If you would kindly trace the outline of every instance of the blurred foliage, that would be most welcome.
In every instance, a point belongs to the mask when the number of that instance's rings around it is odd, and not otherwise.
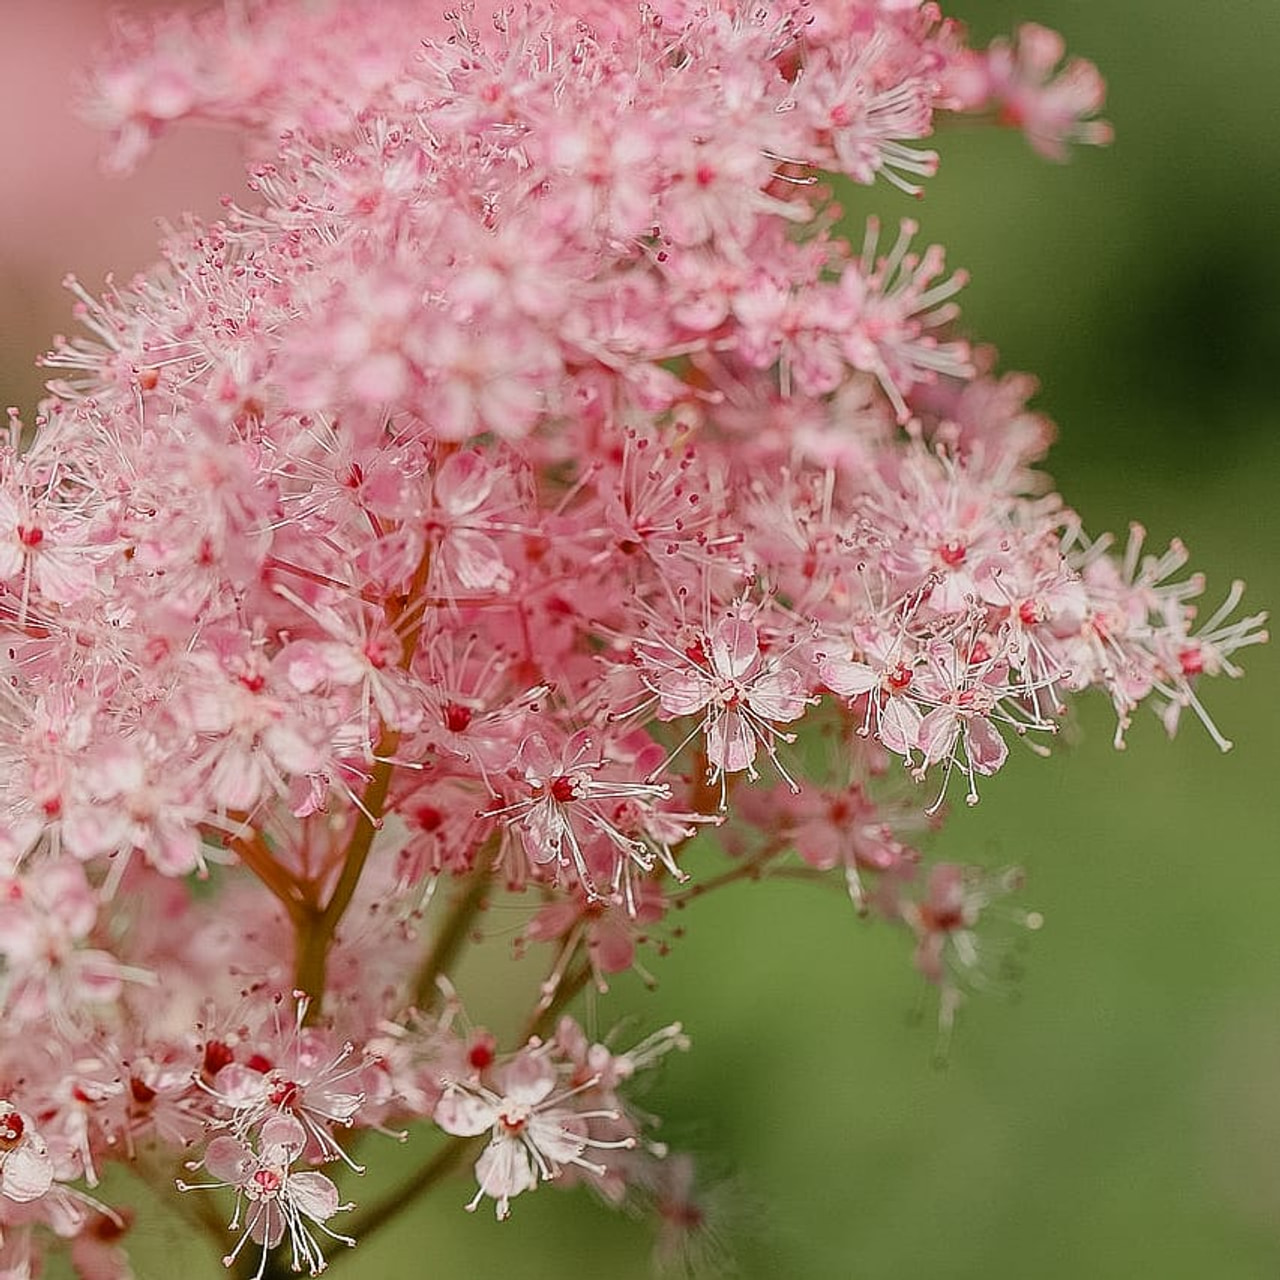
[[[1280,680],[1274,648],[1247,652],[1248,681],[1211,686],[1206,699],[1237,750],[1222,757],[1192,720],[1172,745],[1149,716],[1116,754],[1109,708],[1094,702],[1048,763],[1020,752],[974,812],[955,812],[933,853],[1028,869],[1024,899],[1047,917],[1009,999],[977,998],[964,1007],[947,1070],[932,1066],[934,1005],[912,972],[905,938],[855,917],[846,898],[796,883],[734,888],[689,908],[686,937],[660,966],[657,994],[624,979],[592,1014],[601,1033],[628,1016],[641,1031],[678,1015],[695,1039],[694,1053],[671,1061],[647,1105],[665,1117],[664,1139],[705,1152],[730,1181],[725,1197],[746,1280],[972,1280],[1158,1277],[1233,1280],[1280,1274],[1280,785]],[[1274,233],[1280,166],[1280,6],[1273,0],[1181,1],[959,0],[951,7],[983,40],[1030,17],[1063,30],[1073,51],[1097,60],[1109,80],[1116,145],[1047,167],[1017,137],[959,127],[938,139],[945,161],[921,208],[885,189],[854,194],[849,213],[912,214],[974,277],[962,298],[968,329],[1001,348],[1003,367],[1035,370],[1044,384],[1039,404],[1063,430],[1050,469],[1094,533],[1141,518],[1158,544],[1178,533],[1210,576],[1212,604],[1236,575],[1249,580],[1248,607],[1273,609],[1279,596],[1280,413],[1271,386],[1280,360],[1280,253]],[[460,1211],[470,1192],[459,1179],[333,1269],[337,1277],[556,1280],[573,1273],[627,1280],[649,1275],[646,1232],[575,1192],[521,1197],[508,1224]],[[220,1273],[177,1223],[152,1223],[139,1233],[156,1248],[140,1266],[141,1280]],[[386,1141],[372,1159],[407,1170],[418,1153]],[[498,1026],[496,1013],[477,999],[474,1016]]]

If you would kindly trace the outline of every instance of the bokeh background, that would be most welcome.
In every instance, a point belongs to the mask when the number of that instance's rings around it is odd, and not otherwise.
[[[1120,1278],[1243,1280],[1280,1275],[1280,681],[1275,650],[1246,652],[1247,682],[1216,682],[1207,700],[1237,750],[1223,757],[1192,721],[1171,745],[1151,716],[1138,722],[1125,753],[1112,750],[1110,710],[1099,702],[1081,711],[1078,732],[1048,763],[1019,752],[973,812],[957,812],[934,850],[939,856],[1027,868],[1026,901],[1046,915],[1011,998],[974,999],[964,1009],[946,1070],[933,1066],[933,1017],[901,935],[855,920],[846,899],[797,883],[728,890],[689,911],[687,939],[660,966],[657,994],[622,980],[594,1015],[602,1029],[629,1015],[644,1029],[678,1014],[696,1041],[694,1052],[670,1062],[646,1103],[666,1117],[665,1138],[707,1154],[747,1280],[964,1280]],[[958,129],[939,139],[945,164],[920,207],[883,188],[849,198],[850,212],[911,213],[974,278],[962,299],[971,331],[1001,348],[1005,367],[1034,370],[1044,383],[1039,404],[1062,428],[1050,469],[1095,533],[1140,518],[1158,543],[1182,535],[1219,593],[1243,576],[1253,609],[1280,601],[1280,414],[1274,389],[1280,354],[1280,10],[1276,0],[1123,0],[956,0],[947,7],[983,40],[1032,17],[1058,28],[1108,75],[1116,144],[1057,168],[1037,160],[1016,136]],[[65,83],[102,21],[90,0],[4,0],[0,24],[0,383],[5,401],[31,407],[40,383],[27,358],[70,319],[57,280],[72,266],[93,285],[108,266],[131,271],[149,257],[155,215],[212,209],[237,174],[224,140],[183,134],[128,185],[92,175],[93,139],[68,118]],[[459,1180],[335,1267],[333,1274],[382,1280],[649,1276],[647,1233],[577,1193],[524,1196],[507,1225],[460,1212],[470,1190]],[[177,1220],[151,1220],[141,1231],[141,1280],[223,1274]],[[382,1165],[405,1168],[409,1154],[388,1144]]]

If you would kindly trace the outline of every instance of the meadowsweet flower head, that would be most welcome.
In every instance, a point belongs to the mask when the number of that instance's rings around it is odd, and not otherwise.
[[[1053,428],[1027,406],[1032,380],[1003,374],[960,327],[961,271],[908,220],[883,237],[874,215],[847,241],[832,200],[839,181],[922,194],[942,162],[936,125],[961,110],[1018,124],[1042,153],[1106,139],[1100,78],[1039,26],[978,52],[935,5],[893,0],[429,5],[423,0],[258,0],[121,26],[86,85],[87,108],[112,135],[112,163],[128,169],[164,131],[191,120],[234,128],[245,138],[248,180],[215,220],[166,229],[156,267],[97,292],[69,280],[80,334],[53,341],[48,395],[29,424],[13,413],[0,450],[0,1046],[0,1260],[27,1275],[49,1232],[74,1239],[83,1271],[119,1269],[118,1216],[84,1191],[109,1159],[180,1160],[235,1197],[225,1264],[262,1280],[278,1268],[324,1270],[349,1177],[378,1158],[378,1143],[434,1128],[441,1151],[415,1185],[467,1163],[499,1216],[542,1183],[583,1181],[610,1205],[646,1205],[670,1260],[715,1250],[691,1169],[627,1097],[635,1078],[690,1042],[676,1022],[622,1052],[565,1014],[576,993],[630,970],[657,984],[638,956],[679,945],[675,914],[718,886],[786,874],[830,884],[899,931],[950,1023],[960,992],[988,985],[991,927],[1017,877],[924,858],[955,794],[972,804],[1020,746],[1044,753],[1075,698],[1100,689],[1124,731],[1144,701],[1172,732],[1189,709],[1223,747],[1200,690],[1264,637],[1262,615],[1236,618],[1239,588],[1206,620],[1180,543],[1159,556],[1089,538],[1038,468]],[[470,1022],[453,980],[463,952],[493,936],[546,965],[521,1028]],[[374,1200],[352,1221],[375,1230],[397,1206]]]

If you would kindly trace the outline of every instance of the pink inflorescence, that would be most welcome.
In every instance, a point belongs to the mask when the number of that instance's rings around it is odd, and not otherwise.
[[[251,149],[249,192],[215,222],[170,230],[154,270],[95,297],[72,281],[82,332],[45,356],[54,380],[30,430],[14,414],[0,461],[0,1010],[0,1272],[22,1275],[50,1234],[73,1238],[86,1275],[122,1275],[125,1217],[93,1196],[103,1162],[138,1158],[167,1185],[222,1187],[234,1201],[225,1261],[260,1277],[281,1265],[317,1271],[386,1206],[350,1207],[336,1185],[377,1150],[355,1132],[431,1125],[504,1218],[514,1198],[553,1178],[656,1210],[664,1254],[704,1226],[687,1161],[671,1161],[625,1096],[632,1078],[687,1041],[673,1025],[628,1050],[592,1041],[563,1010],[573,996],[676,945],[670,914],[718,885],[785,873],[830,883],[900,929],[949,1020],[959,992],[982,981],[992,918],[1034,927],[1039,917],[1002,904],[1017,876],[922,860],[949,794],[969,800],[1022,744],[1043,752],[1074,694],[1102,689],[1123,731],[1143,701],[1172,729],[1188,709],[1225,745],[1198,697],[1203,676],[1236,673],[1235,651],[1264,639],[1261,616],[1231,620],[1239,594],[1201,621],[1181,545],[1150,555],[1136,526],[1122,552],[1089,537],[1036,470],[1053,430],[1026,406],[1031,380],[997,376],[954,328],[962,277],[908,223],[843,239],[827,181],[888,182],[916,194],[938,164],[929,142],[940,116],[961,110],[1020,125],[1040,152],[1106,139],[1098,75],[1037,26],[981,52],[932,4],[905,0],[586,0],[447,12],[422,0],[255,1],[128,26],[91,78],[89,104],[127,168],[165,128],[187,119],[236,126]],[[518,948],[548,955],[524,1027],[501,1038],[470,1024],[449,976],[498,894],[522,912]]]

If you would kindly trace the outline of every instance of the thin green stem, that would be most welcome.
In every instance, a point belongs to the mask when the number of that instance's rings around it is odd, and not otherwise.
[[[364,1242],[439,1181],[451,1173],[482,1145],[482,1139],[454,1137],[436,1151],[428,1161],[391,1192],[342,1225],[342,1231]],[[330,1259],[341,1254],[329,1253]]]
[[[131,1167],[133,1172],[163,1204],[172,1208],[176,1214],[206,1234],[223,1253],[227,1242],[227,1223],[219,1216],[215,1198],[205,1195],[188,1195],[177,1190],[173,1174],[159,1168],[144,1156],[140,1156]]]
[[[483,1138],[452,1138],[433,1155],[429,1161],[392,1192],[355,1217],[346,1228],[361,1240],[389,1221],[462,1163],[468,1154],[481,1148]],[[571,960],[550,1001],[536,1005],[523,1029],[521,1044],[527,1043],[530,1037],[547,1035],[560,1014],[590,981],[593,971],[589,958],[582,956]],[[701,886],[702,893],[687,891],[674,900],[681,905],[715,888],[745,879],[758,877],[767,863],[782,851],[783,845],[774,845]],[[457,932],[459,939],[463,938],[471,910],[464,910],[475,887],[474,883],[456,905],[447,933]]]
[[[310,997],[305,1020],[315,1022],[321,1015],[326,983],[327,959],[338,927],[355,895],[377,831],[380,830],[401,737],[399,730],[384,729],[373,751],[374,767],[360,802],[360,809],[334,889],[324,908],[303,908],[294,916],[296,937],[295,986]],[[413,617],[401,634],[400,669],[407,671],[412,665],[428,610],[419,602],[430,576],[431,552],[427,547],[405,595],[385,604],[386,621],[395,630],[412,611]]]
[[[236,854],[242,865],[248,868],[285,908],[296,928],[305,915],[306,903],[301,888],[290,872],[277,861],[261,832],[254,830],[230,836],[226,843]]]
[[[499,837],[495,834],[478,852],[473,869],[468,876],[462,893],[453,903],[418,971],[414,985],[414,1003],[419,1010],[425,1012],[433,1007],[439,996],[436,979],[450,969],[468,940],[475,917],[483,907],[491,876],[491,854]]]
[[[557,1017],[587,984],[594,973],[590,961],[584,958],[560,980],[551,999],[545,1005],[540,1003],[532,1013],[523,1030],[521,1044],[527,1043],[534,1036],[544,1037],[551,1029]]]
[[[384,732],[377,746],[376,754],[379,758],[362,798],[362,808],[345,855],[339,878],[324,909],[304,911],[300,920],[295,971],[295,987],[311,997],[307,1017],[310,1022],[320,1015],[325,985],[327,958],[335,933],[355,893],[381,820],[394,766],[390,759],[398,748],[400,735],[398,731]]]
[[[786,846],[782,844],[772,844],[746,860],[707,880],[694,883],[688,888],[671,896],[670,902],[678,909],[714,890],[729,884],[745,880],[757,880],[762,877],[769,862],[784,852]]]

